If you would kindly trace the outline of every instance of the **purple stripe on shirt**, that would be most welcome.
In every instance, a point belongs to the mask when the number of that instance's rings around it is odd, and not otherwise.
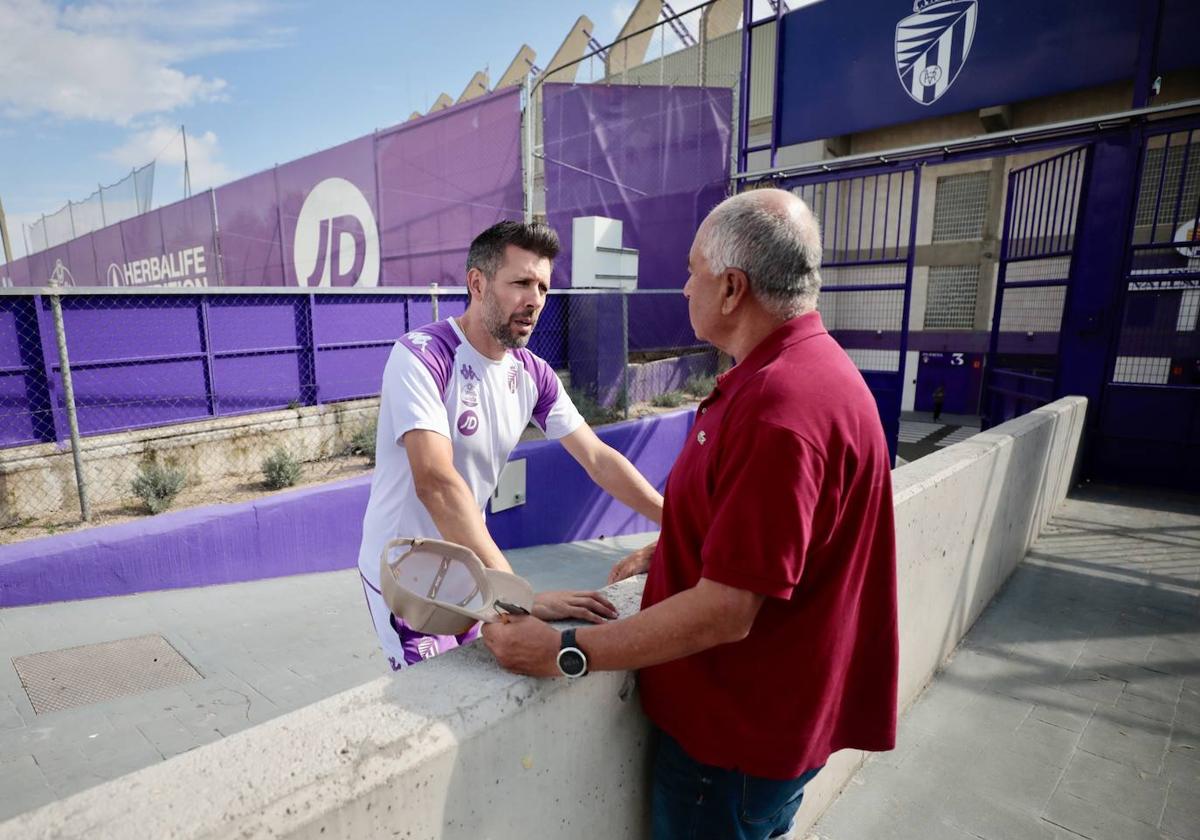
[[[538,395],[533,412],[533,419],[545,433],[547,418],[558,398],[560,382],[547,362],[525,348],[513,351],[535,383]]]
[[[439,392],[444,401],[453,369],[455,352],[461,341],[448,319],[423,326],[404,334],[398,341],[418,357],[430,372],[439,388]]]

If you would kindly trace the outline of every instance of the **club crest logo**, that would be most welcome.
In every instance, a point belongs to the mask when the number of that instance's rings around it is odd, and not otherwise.
[[[1200,219],[1194,219],[1181,225],[1175,233],[1174,242],[1182,246],[1176,248],[1177,252],[1190,260],[1200,258]]]
[[[895,56],[898,75],[905,92],[917,103],[927,106],[939,100],[952,86],[966,62],[973,43],[978,15],[978,0],[915,0],[913,14],[901,20],[896,27]]]
[[[469,407],[478,407],[479,401],[476,384],[467,381],[463,386],[461,392],[460,397],[463,404]]]

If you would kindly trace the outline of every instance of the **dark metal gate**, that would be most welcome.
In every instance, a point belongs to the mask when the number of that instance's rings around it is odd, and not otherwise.
[[[920,179],[918,168],[912,166],[880,172],[790,181],[784,184],[807,203],[821,225],[823,240],[822,289],[819,306],[824,325],[856,364],[875,397],[893,461],[896,457],[907,345]]]
[[[1200,230],[1200,120],[1193,119],[1147,132],[1142,142],[1124,275],[1124,302],[1108,365],[1108,377],[1100,407],[1100,419],[1095,450],[1096,473],[1108,479],[1200,490]]]
[[[985,429],[1051,402],[1055,398],[1059,369],[1060,332],[1072,285],[1075,232],[1087,177],[1088,147],[1078,147],[1009,173],[1003,234],[982,407],[982,423]]]

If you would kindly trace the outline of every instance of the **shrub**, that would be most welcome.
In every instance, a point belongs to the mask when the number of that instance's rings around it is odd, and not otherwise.
[[[687,393],[697,397],[703,398],[708,396],[716,385],[716,375],[693,374],[687,380],[683,388]]]
[[[655,395],[650,400],[651,405],[658,407],[664,407],[671,408],[678,407],[684,403],[686,398],[682,392],[678,391],[670,391]]]
[[[275,490],[294,485],[299,480],[301,473],[301,464],[285,450],[281,447],[275,449],[261,464],[265,485],[270,489]]]
[[[347,447],[348,454],[368,457],[370,465],[374,465],[376,461],[376,448],[377,422],[373,422],[368,426],[361,428],[352,436]]]
[[[618,404],[611,407],[601,405],[590,393],[574,388],[568,388],[569,395],[576,408],[590,426],[596,426],[614,422],[623,419],[624,409],[620,404],[623,399],[623,393],[618,395]]]
[[[150,513],[157,514],[170,507],[176,496],[186,483],[186,475],[183,470],[174,465],[161,465],[152,455],[140,465],[138,474],[132,483],[132,490],[145,504]]]

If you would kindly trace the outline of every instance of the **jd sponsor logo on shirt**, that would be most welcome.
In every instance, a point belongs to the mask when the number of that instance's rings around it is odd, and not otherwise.
[[[346,286],[376,287],[379,281],[380,263],[379,235],[373,212],[366,198],[356,185],[347,180],[334,177],[319,182],[306,197],[297,219],[293,243],[293,262],[298,284],[311,287]]]
[[[466,410],[460,414],[457,423],[458,432],[466,437],[475,434],[479,427],[479,421],[475,412],[471,410]]]

